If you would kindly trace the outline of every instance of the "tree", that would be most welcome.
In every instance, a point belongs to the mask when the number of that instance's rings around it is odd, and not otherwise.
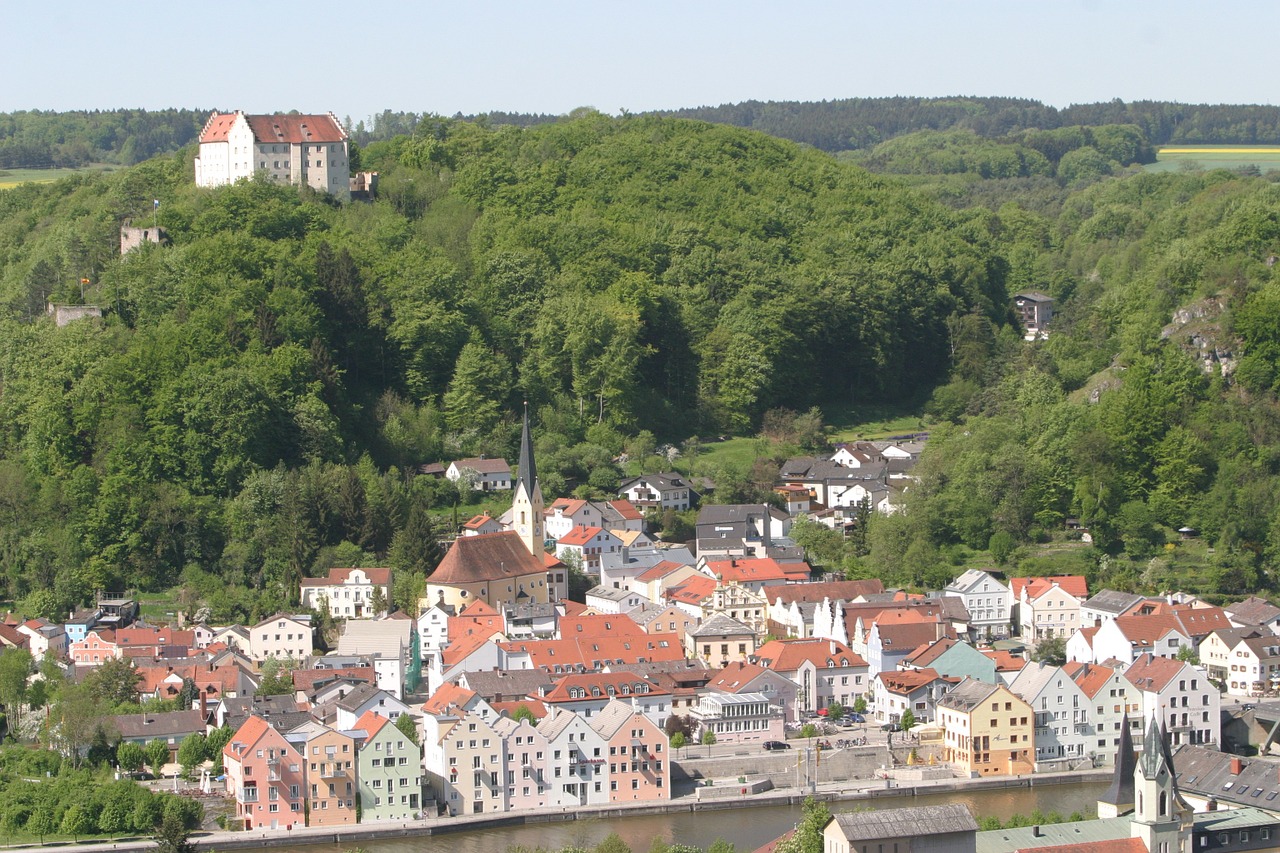
[[[396,718],[395,724],[396,728],[410,740],[415,745],[419,745],[419,737],[415,717],[410,714],[405,713]]]
[[[711,728],[706,728],[702,733],[700,739],[701,744],[708,747],[707,754],[709,758],[710,755],[710,747],[714,745],[717,741],[716,733]]]
[[[33,668],[33,657],[28,649],[6,649],[0,656],[0,701],[4,706],[9,718],[9,735],[15,739],[21,736],[22,710],[29,694],[28,681]]]
[[[197,847],[189,841],[190,831],[184,821],[176,814],[170,814],[167,810],[153,836],[156,843],[156,853],[194,853]]]
[[[37,836],[43,846],[44,836],[51,834],[58,829],[51,804],[42,802],[37,805],[28,818],[26,824],[26,831]]]
[[[165,740],[155,739],[147,743],[145,748],[146,762],[156,776],[162,776],[164,765],[170,762],[170,750]]]
[[[803,738],[812,739],[818,735],[818,730],[816,725],[812,723],[805,723],[799,730],[798,735]]]
[[[616,832],[612,832],[594,847],[593,853],[631,853],[630,847],[624,842]]]
[[[93,829],[93,822],[92,817],[85,807],[78,802],[68,807],[63,815],[60,827],[60,832],[65,835],[71,835],[74,841],[78,841],[79,835],[86,834]]]
[[[855,699],[853,706],[854,713],[864,714],[867,709],[867,702],[864,696],[859,695]]]
[[[129,657],[109,659],[93,669],[85,679],[85,684],[95,699],[109,706],[137,703],[139,674]]]
[[[121,769],[127,772],[135,772],[140,770],[146,761],[146,750],[140,745],[131,741],[122,741],[117,748],[117,761]]]
[[[833,720],[842,718],[845,714],[846,709],[843,704],[834,701],[829,704],[827,709],[828,713],[828,718]]]
[[[1201,662],[1200,657],[1195,648],[1191,645],[1187,645],[1179,648],[1176,658],[1180,661],[1190,664],[1194,666],[1199,666]]]
[[[51,741],[71,763],[73,767],[80,767],[83,756],[101,725],[104,714],[102,703],[94,696],[87,679],[80,684],[67,684],[62,688],[59,699],[52,712]]]
[[[677,731],[670,735],[670,745],[672,749],[678,751],[685,747],[687,742],[686,736],[683,732]]]
[[[182,765],[182,774],[189,777],[193,769],[205,759],[205,745],[204,736],[198,732],[193,732],[182,739],[182,743],[178,745],[178,763]]]
[[[386,613],[388,605],[387,597],[381,585],[375,585],[371,597],[370,608],[375,615],[381,615]],[[414,611],[411,610],[406,612],[412,613]]]
[[[824,845],[823,830],[832,817],[828,805],[810,797],[805,800],[802,809],[802,817],[794,834],[777,845],[775,853],[823,853]]]
[[[916,722],[914,714],[910,708],[908,708],[903,711],[900,721],[901,726],[904,731],[908,731],[915,726]]]
[[[1032,657],[1034,661],[1048,664],[1052,666],[1063,666],[1066,661],[1066,639],[1062,637],[1045,637],[1037,641]]]
[[[261,666],[261,678],[255,696],[290,695],[294,690],[291,672],[295,665],[293,661],[288,658],[282,659],[272,657],[265,659]]]
[[[734,844],[718,836],[707,849],[707,853],[735,853],[736,848]]]
[[[523,721],[528,721],[531,725],[537,722],[536,718],[531,709],[526,705],[522,703],[515,710],[512,714],[512,719],[518,722]]]

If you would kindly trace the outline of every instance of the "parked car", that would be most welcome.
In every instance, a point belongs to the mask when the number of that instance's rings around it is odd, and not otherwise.
[[[899,732],[902,730],[900,724],[896,722],[889,722],[880,726],[880,730],[888,732]]]
[[[867,721],[865,716],[863,714],[854,712],[850,714],[847,718],[848,721],[855,723],[864,723]]]
[[[772,740],[770,741],[766,741],[762,744],[765,750],[786,750],[791,748],[790,744],[783,741]]]

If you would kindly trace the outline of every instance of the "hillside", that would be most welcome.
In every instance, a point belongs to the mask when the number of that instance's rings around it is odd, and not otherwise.
[[[1002,335],[1011,339],[1004,265],[994,248],[990,215],[959,213],[813,151],[755,133],[687,121],[587,116],[524,130],[439,121],[430,133],[367,146],[364,162],[383,174],[379,201],[337,207],[307,192],[256,182],[205,192],[192,186],[190,151],[111,175],[88,175],[0,192],[0,560],[8,593],[34,611],[59,612],[97,588],[164,588],[181,577],[220,601],[221,612],[278,607],[300,577],[339,562],[381,561],[422,569],[425,513],[467,498],[401,475],[404,466],[471,453],[510,454],[519,402],[527,399],[539,425],[545,487],[607,489],[620,474],[611,461],[634,435],[681,441],[692,433],[747,432],[766,409],[916,396],[947,375],[957,345],[981,359]],[[118,225],[124,218],[149,218],[154,198],[173,243],[118,257]],[[43,316],[45,301],[103,305],[106,317],[58,328]]]

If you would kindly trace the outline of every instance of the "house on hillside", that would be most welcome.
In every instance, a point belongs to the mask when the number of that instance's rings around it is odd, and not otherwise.
[[[385,614],[390,597],[391,587],[391,568],[331,568],[326,578],[304,578],[300,585],[300,604],[304,609],[320,610],[322,604],[333,618],[375,618]],[[375,594],[379,597],[379,607],[375,607]]]
[[[1037,291],[1027,291],[1014,295],[1014,307],[1025,330],[1025,340],[1043,339],[1048,336],[1048,325],[1053,316],[1054,299],[1048,295]]]
[[[691,508],[698,495],[683,477],[677,474],[667,473],[665,474],[649,474],[623,481],[619,486],[618,495],[641,509],[671,510],[682,511]]]
[[[196,186],[215,187],[233,183],[260,173],[277,182],[306,186],[344,200],[349,198],[349,174],[350,170],[347,134],[333,114],[248,115],[238,111],[232,113],[213,113],[206,122],[199,139],[199,153],[194,162]]]

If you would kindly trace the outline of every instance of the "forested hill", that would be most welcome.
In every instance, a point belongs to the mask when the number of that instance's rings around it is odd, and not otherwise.
[[[969,131],[983,138],[996,139],[1077,126],[1131,125],[1140,129],[1151,146],[1172,143],[1231,144],[1280,144],[1280,107],[1251,105],[1199,105],[1152,101],[1125,102],[1117,100],[1058,109],[1030,99],[958,96],[941,98],[903,97],[837,99],[819,102],[755,101],[654,112],[650,114],[686,118],[756,130],[832,152],[867,149],[900,136],[925,131]],[[194,142],[209,110],[174,109],[155,111],[131,109],[59,112],[29,111],[0,114],[0,168],[76,167],[91,163],[133,164]],[[385,110],[367,117],[344,118],[352,140],[360,146],[426,130],[441,118],[432,114]],[[505,112],[453,117],[489,126],[529,127],[563,120],[555,115]]]
[[[0,192],[0,555],[7,591],[34,611],[56,613],[98,588],[157,587],[204,576],[226,619],[228,589],[252,589],[252,609],[280,606],[298,578],[342,559],[421,567],[422,512],[445,498],[403,480],[401,466],[477,453],[511,455],[520,402],[528,399],[538,427],[544,488],[608,489],[618,478],[612,459],[642,430],[676,441],[697,433],[748,431],[768,407],[911,397],[947,378],[957,350],[981,363],[999,340],[1017,341],[991,213],[960,213],[816,152],[762,134],[683,120],[592,115],[523,130],[440,120],[427,133],[369,145],[364,160],[383,175],[378,201],[337,206],[309,192],[257,181],[215,190],[194,188],[190,150],[109,175],[87,175]],[[153,198],[173,244],[118,256],[118,227],[125,218],[151,220]],[[103,305],[105,318],[57,327],[43,315],[46,301]]]
[[[985,138],[1001,138],[1032,130],[1052,130],[1074,126],[1133,125],[1141,129],[1150,144],[1189,143],[1212,144],[1280,144],[1280,107],[1251,105],[1197,105],[1152,101],[1119,101],[1075,105],[1060,109],[1027,99],[973,97],[923,98],[911,97],[841,99],[818,102],[752,102],[666,111],[660,114],[746,127],[831,152],[869,148],[898,136],[921,131],[967,130]]]

